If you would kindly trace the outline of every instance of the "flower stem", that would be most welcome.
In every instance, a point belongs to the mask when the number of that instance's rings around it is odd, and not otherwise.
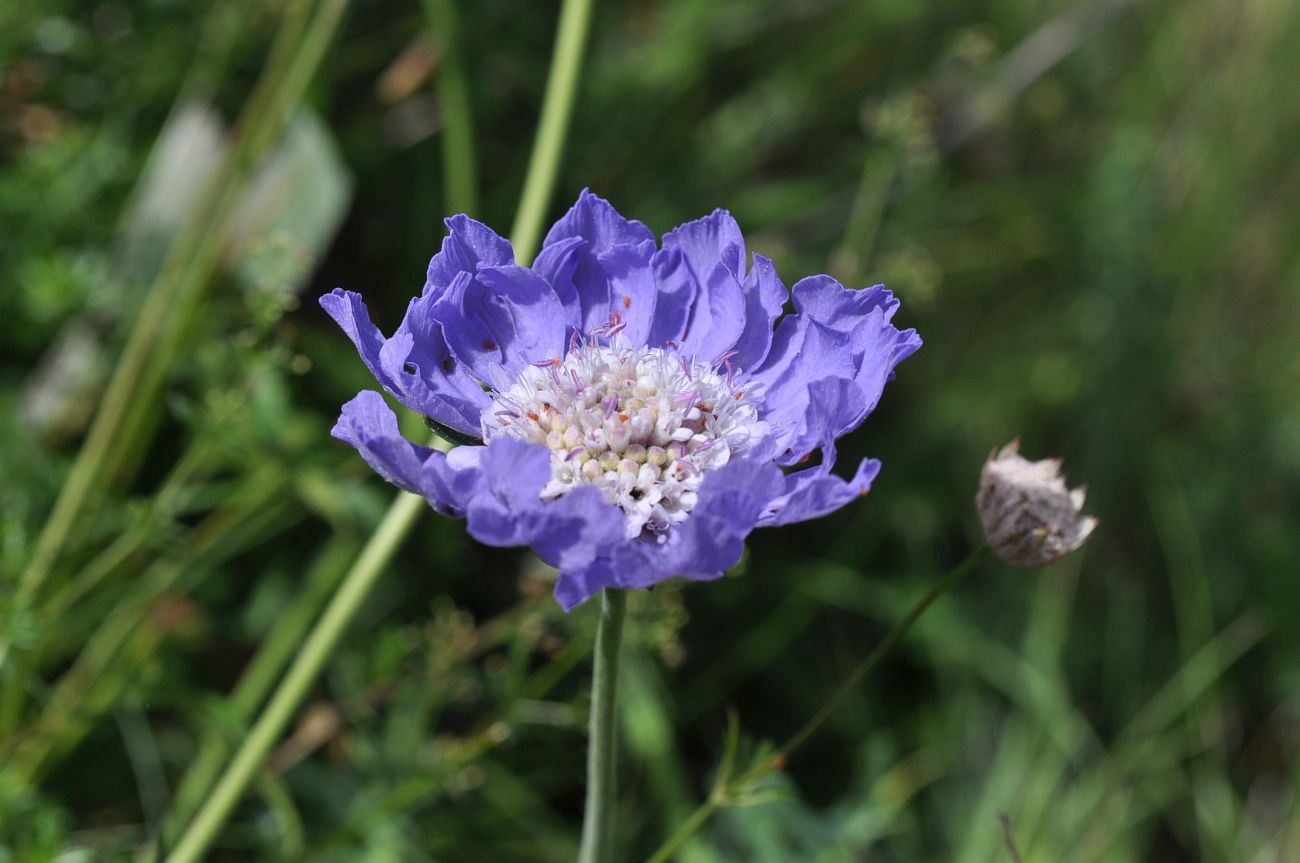
[[[578,863],[605,863],[609,857],[616,789],[616,739],[617,690],[620,652],[627,600],[625,590],[606,588],[601,595],[600,619],[595,650],[589,728],[586,805]]]
[[[522,266],[530,261],[536,249],[547,207],[551,199],[577,86],[591,15],[593,0],[565,0],[560,14],[555,47],[546,87],[538,129],[511,237],[517,260]]]
[[[916,622],[936,601],[973,571],[989,552],[988,545],[981,544],[960,564],[927,592],[891,630],[877,646],[847,677],[819,710],[780,747],[726,787],[715,788],[710,795],[648,859],[646,863],[667,863],[693,835],[703,827],[715,811],[723,806],[738,791],[743,792],[771,773],[782,768],[789,756],[827,722],[848,696],[883,659]]]

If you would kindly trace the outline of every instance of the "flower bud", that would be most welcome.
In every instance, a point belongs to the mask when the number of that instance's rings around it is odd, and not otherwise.
[[[990,457],[984,465],[976,503],[986,541],[997,556],[1011,565],[1034,567],[1049,564],[1081,546],[1098,524],[1097,519],[1081,514],[1086,488],[1068,489],[1060,472],[1061,460],[1051,459],[1032,462],[1018,455],[1019,440],[1015,440]]]

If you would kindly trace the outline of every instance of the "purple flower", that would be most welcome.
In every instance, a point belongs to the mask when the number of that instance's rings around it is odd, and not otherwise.
[[[712,579],[738,560],[751,530],[821,517],[867,492],[880,464],[864,459],[848,481],[834,475],[835,439],[857,427],[875,406],[896,365],[922,344],[914,330],[900,331],[889,322],[899,303],[883,286],[851,291],[826,275],[803,278],[788,292],[769,258],[747,254],[739,226],[725,210],[683,225],[665,235],[661,248],[645,224],[621,217],[608,202],[585,190],[571,210],[552,227],[532,268],[517,266],[509,242],[464,214],[446,220],[450,233],[430,264],[424,289],[390,339],[373,326],[359,294],[336,289],[320,303],[354,341],[364,362],[391,395],[459,438],[474,441],[445,453],[406,441],[380,393],[365,390],[346,405],[332,435],[352,445],[378,473],[450,517],[466,518],[471,536],[493,546],[527,545],[561,572],[555,597],[569,609],[606,587],[644,588],[669,578]],[[816,467],[793,469],[820,448],[822,461]],[[781,315],[791,297],[795,311]]]

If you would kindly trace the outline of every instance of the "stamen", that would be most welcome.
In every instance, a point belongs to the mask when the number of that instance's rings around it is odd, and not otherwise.
[[[704,473],[721,466],[767,434],[767,424],[758,419],[757,396],[733,389],[734,370],[728,365],[737,352],[731,349],[710,366],[683,354],[675,341],[672,349],[616,347],[595,342],[600,336],[611,339],[628,327],[621,315],[617,314],[585,336],[575,329],[570,334],[568,355],[526,362],[514,384],[498,391],[481,416],[485,441],[507,436],[546,446],[551,452],[552,478],[540,494],[549,501],[576,487],[591,486],[624,514],[626,538],[660,542],[692,511]]]
[[[716,368],[724,364],[732,358],[738,355],[741,352],[735,348],[731,348],[718,357],[713,363],[713,367]]]

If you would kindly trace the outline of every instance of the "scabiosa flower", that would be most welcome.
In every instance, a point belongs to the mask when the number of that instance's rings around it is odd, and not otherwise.
[[[555,597],[569,609],[606,587],[642,588],[672,577],[711,579],[736,562],[751,530],[817,518],[866,493],[881,465],[864,459],[847,481],[834,474],[836,438],[857,427],[875,406],[896,365],[922,344],[913,330],[900,331],[889,322],[899,303],[883,286],[851,291],[824,274],[803,279],[787,292],[770,260],[757,253],[747,260],[744,239],[734,219],[722,209],[667,233],[660,248],[646,225],[620,216],[608,202],[587,191],[551,229],[532,267],[517,266],[510,243],[464,214],[447,219],[449,235],[429,265],[425,287],[391,338],[372,325],[360,295],[336,289],[320,303],[350,337],[383,388],[463,445],[444,453],[406,441],[380,393],[365,390],[345,406],[332,435],[354,446],[377,472],[449,517],[466,518],[470,535],[491,546],[527,545],[560,572]],[[819,448],[820,464],[798,469]],[[795,311],[781,315],[791,297]]]
[[[1015,566],[1038,567],[1053,562],[1081,546],[1097,526],[1098,519],[1081,514],[1087,488],[1081,486],[1071,490],[1065,484],[1059,459],[1029,461],[1018,454],[1019,440],[1014,440],[989,457],[983,468],[976,502],[986,542],[1002,560]]]

